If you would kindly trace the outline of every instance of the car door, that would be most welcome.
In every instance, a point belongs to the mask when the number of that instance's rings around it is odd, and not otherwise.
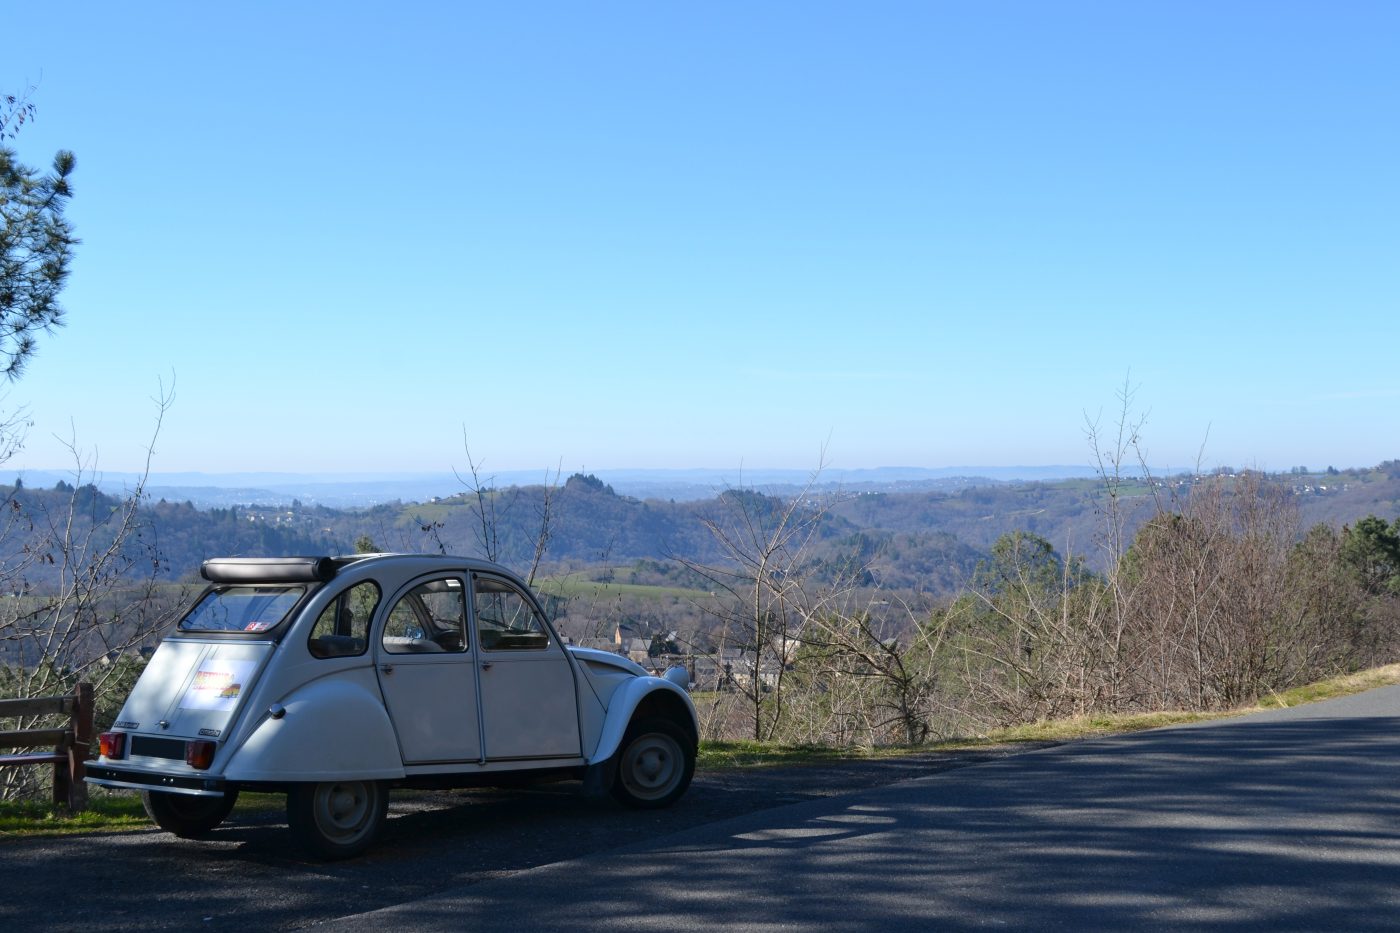
[[[480,718],[475,680],[477,652],[468,635],[465,579],[459,574],[441,574],[419,579],[398,593],[381,622],[376,648],[376,671],[389,715],[394,724],[405,765],[481,760]]]
[[[578,757],[581,753],[574,673],[563,646],[543,621],[532,600],[510,581],[492,574],[473,573],[473,617],[479,650],[480,694],[482,707],[485,757],[494,761]]]

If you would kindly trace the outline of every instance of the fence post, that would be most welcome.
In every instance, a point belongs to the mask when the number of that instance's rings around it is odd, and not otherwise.
[[[89,758],[94,729],[94,689],[92,683],[82,682],[75,689],[75,706],[72,719],[74,729],[73,742],[68,751],[68,769],[70,777],[67,803],[71,812],[80,812],[86,808],[88,797],[87,786],[85,780],[85,762]]]

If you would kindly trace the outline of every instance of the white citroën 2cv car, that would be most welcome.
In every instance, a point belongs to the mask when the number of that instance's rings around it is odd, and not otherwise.
[[[369,847],[384,820],[390,787],[490,786],[532,780],[581,779],[586,794],[611,794],[624,804],[645,808],[668,807],[684,793],[692,778],[699,730],[683,667],[653,677],[628,658],[563,644],[525,583],[497,563],[449,556],[376,554],[347,557],[246,558],[206,560],[201,573],[210,584],[157,649],[110,730],[100,736],[100,758],[89,765],[87,781],[101,786],[139,790],[152,821],[175,835],[194,839],[211,831],[229,814],[241,789],[286,793],[289,829],[310,854],[330,859],[354,856]]]

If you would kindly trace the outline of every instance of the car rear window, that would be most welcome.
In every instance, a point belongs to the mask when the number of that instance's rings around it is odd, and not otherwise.
[[[190,632],[265,632],[282,622],[305,593],[305,587],[280,585],[230,585],[211,588],[179,623],[179,630]]]

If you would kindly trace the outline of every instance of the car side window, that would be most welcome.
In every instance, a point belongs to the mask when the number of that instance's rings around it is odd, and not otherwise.
[[[386,652],[399,654],[414,653],[466,652],[469,646],[466,634],[466,605],[461,581],[454,577],[431,580],[417,585],[396,602],[387,616],[382,635],[382,643]]]
[[[477,575],[474,579],[474,603],[478,636],[483,650],[537,650],[549,647],[549,637],[531,602],[517,589],[505,581]]]
[[[343,592],[326,607],[316,621],[309,636],[308,649],[313,656],[321,659],[362,655],[367,649],[369,624],[381,594],[378,585],[372,581],[364,581]]]

